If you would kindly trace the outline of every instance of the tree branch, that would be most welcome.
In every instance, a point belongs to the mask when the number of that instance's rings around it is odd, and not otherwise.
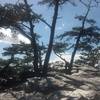
[[[27,28],[29,29],[31,28],[26,25],[22,23],[18,23],[21,24]]]
[[[61,55],[57,53],[53,50],[57,57],[58,57],[66,63],[67,63],[66,59],[64,59]]]
[[[36,18],[37,18],[42,22],[45,24],[51,29],[51,25],[49,24],[42,18],[34,12],[32,10],[32,12]]]

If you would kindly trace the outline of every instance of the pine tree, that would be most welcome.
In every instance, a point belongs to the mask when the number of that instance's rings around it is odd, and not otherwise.
[[[68,1],[68,0],[43,0],[39,3],[42,4],[48,4],[50,8],[51,6],[54,7],[54,12],[53,16],[52,23],[50,30],[50,37],[47,51],[44,62],[43,69],[43,74],[47,75],[45,74],[47,74],[48,65],[50,57],[52,51],[54,38],[56,25],[57,17],[58,17],[59,7],[64,4],[64,3]],[[70,2],[72,0],[69,1]],[[74,3],[73,2],[73,4],[74,4]]]
[[[93,67],[95,67],[96,63],[97,65],[100,58],[100,50],[99,52],[100,48],[99,46],[95,46],[95,47],[90,49],[90,50],[85,49],[81,54],[80,59],[78,61],[82,62],[83,64],[87,64]]]
[[[71,74],[71,71],[73,66],[74,58],[76,54],[76,52],[80,47],[81,49],[82,44],[82,40],[84,44],[91,44],[91,41],[93,44],[93,41],[97,42],[99,40],[100,36],[99,32],[98,34],[99,28],[95,26],[94,27],[95,21],[91,19],[88,19],[87,17],[90,11],[92,6],[91,6],[93,1],[91,0],[89,2],[89,4],[84,4],[86,3],[82,2],[87,8],[87,11],[85,15],[83,16],[76,16],[75,18],[79,20],[80,22],[81,20],[81,26],[79,27],[74,27],[72,30],[72,31],[65,32],[65,33],[59,36],[58,37],[62,39],[66,37],[67,37],[68,40],[68,37],[73,38],[74,36],[74,41],[76,38],[76,43],[74,45],[74,50],[73,50],[69,66],[67,65],[69,64],[65,64],[68,66],[68,71],[67,69],[68,72],[66,73]],[[89,26],[86,25],[87,22]],[[83,45],[86,46],[87,48],[87,45]]]

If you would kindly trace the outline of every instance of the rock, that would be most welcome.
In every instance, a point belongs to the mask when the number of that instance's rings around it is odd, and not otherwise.
[[[97,91],[97,95],[96,93],[95,98],[94,100],[100,100],[100,91]]]
[[[87,99],[81,96],[82,97],[68,97],[62,98],[59,100],[87,100]]]
[[[76,94],[75,92],[75,94],[71,91],[65,91],[61,90],[63,91],[57,91],[53,93],[49,96],[48,100],[88,100],[82,96],[82,95],[78,93]]]
[[[51,94],[48,98],[48,100],[61,100],[61,99],[66,97],[66,99],[64,100],[67,100],[67,97],[69,93],[70,95],[71,91],[59,90],[60,91],[56,91]]]
[[[86,84],[79,87],[79,88],[83,90],[88,90],[86,91],[91,90],[95,90],[96,87],[92,84]]]
[[[86,85],[83,85],[79,87],[83,90],[89,90],[90,88],[90,87]]]
[[[72,92],[73,91],[65,91],[61,90],[60,92],[60,90],[55,92],[50,95],[48,99],[51,100],[99,100],[94,98],[98,98],[96,91],[92,90],[88,90],[76,89],[76,90]]]
[[[83,97],[87,100],[95,100],[96,92],[95,90],[86,90],[78,89],[74,91],[71,95],[72,96],[79,96]],[[81,100],[80,98],[79,100]],[[84,99],[83,98],[83,100],[84,100]]]
[[[0,100],[16,100],[16,98],[15,98],[9,93],[1,93],[0,96]]]

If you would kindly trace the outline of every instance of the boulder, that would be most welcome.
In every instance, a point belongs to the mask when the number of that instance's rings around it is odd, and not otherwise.
[[[78,97],[80,96],[82,98],[76,100],[95,100],[96,95],[96,91],[94,90],[88,90],[76,89],[75,92],[74,90],[70,96],[77,96],[75,97],[79,96]],[[82,99],[83,98],[85,99]]]

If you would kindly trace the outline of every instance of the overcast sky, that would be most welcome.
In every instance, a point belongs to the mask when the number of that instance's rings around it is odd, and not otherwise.
[[[56,27],[56,34],[59,34],[72,29],[73,26],[79,26],[79,24],[80,24],[78,20],[74,19],[74,17],[78,15],[82,15],[85,14],[86,10],[84,6],[81,4],[77,2],[76,4],[77,6],[75,7],[73,6],[69,3],[66,4],[61,7],[60,7],[59,11],[59,15],[57,16],[61,19],[58,19]],[[46,6],[41,5],[37,5],[37,2],[40,0],[29,0],[27,1],[31,4],[33,4],[33,8],[32,6],[33,11],[37,12],[38,14],[42,14],[43,18],[49,23],[51,24],[53,12],[53,8],[50,8]],[[35,32],[38,33],[39,33],[42,37],[40,41],[41,42],[43,41],[45,44],[48,43],[50,30],[49,29],[46,25],[41,22],[37,24],[36,23]],[[100,6],[96,8],[92,8],[91,12],[90,12],[88,17],[91,18],[95,19],[97,21],[97,25],[100,26]],[[15,3],[19,0],[0,0],[0,4],[9,3]],[[2,42],[1,44],[0,42],[0,49],[2,53],[2,48],[6,46],[8,46],[7,41],[6,44]],[[68,54],[69,59],[71,57],[69,57],[70,55]],[[54,54],[53,57],[55,60]]]

